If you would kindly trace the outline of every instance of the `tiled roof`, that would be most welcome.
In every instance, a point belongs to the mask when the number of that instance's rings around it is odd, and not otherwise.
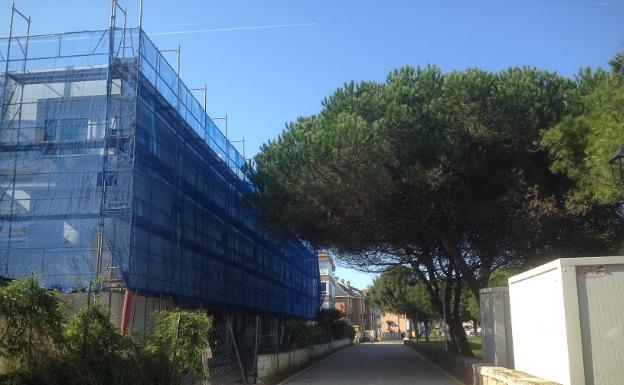
[[[364,293],[358,289],[352,286],[346,284],[339,281],[336,281],[337,285],[336,286],[336,297],[341,296],[343,297],[348,296],[359,298],[360,297],[365,297]]]

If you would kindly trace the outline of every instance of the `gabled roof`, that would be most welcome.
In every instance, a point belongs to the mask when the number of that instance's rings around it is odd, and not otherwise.
[[[345,297],[350,296],[349,292],[347,290],[346,285],[343,284],[338,281],[336,281],[336,286],[335,297]]]
[[[365,297],[365,294],[363,293],[358,289],[352,286],[346,284],[339,281],[336,281],[337,285],[336,286],[336,297],[348,297],[361,298]]]

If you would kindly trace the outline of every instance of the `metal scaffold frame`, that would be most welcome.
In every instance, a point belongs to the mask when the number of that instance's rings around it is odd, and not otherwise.
[[[243,205],[244,196],[253,189],[243,171],[246,161],[231,142],[223,135],[206,112],[207,86],[201,104],[180,78],[179,70],[173,69],[142,29],[142,4],[137,28],[127,27],[127,11],[112,0],[109,29],[30,36],[30,19],[13,8],[11,19],[17,14],[29,22],[26,36],[14,36],[12,21],[8,39],[0,39],[0,98],[0,276],[15,277],[38,274],[43,285],[66,292],[86,291],[94,280],[100,282],[100,289],[122,288],[147,295],[168,296],[208,306],[240,309],[255,312],[312,319],[320,304],[319,278],[315,250],[298,240],[278,241],[267,236],[253,211]],[[116,26],[121,16],[124,25]]]

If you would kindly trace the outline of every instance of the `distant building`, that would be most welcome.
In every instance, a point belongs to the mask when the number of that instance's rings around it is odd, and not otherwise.
[[[383,314],[378,314],[378,322],[380,326],[382,333],[403,333],[409,330],[411,323],[409,319],[403,314],[387,313]]]
[[[377,308],[375,306],[371,306],[367,301],[366,303],[365,322],[366,326],[366,330],[374,332],[372,335],[374,340],[376,335],[378,335],[381,331],[381,311]],[[368,288],[364,288],[366,289],[361,290],[367,298],[368,296]]]
[[[321,308],[326,309],[335,308],[335,293],[336,289],[335,272],[335,265],[331,256],[322,252],[318,254],[318,260],[320,276],[322,300]]]
[[[352,286],[350,281],[344,279],[340,279],[335,276],[335,264],[331,255],[322,252],[318,254],[318,258],[322,296],[322,308],[327,309],[335,308],[339,310],[344,314],[344,318],[351,324],[354,325],[359,335],[363,335],[362,333],[367,330],[374,330],[377,334],[381,331],[380,324],[381,315],[377,309],[368,306],[366,300],[368,289],[359,289]]]
[[[366,313],[367,315],[366,297],[365,293],[355,287],[351,286],[350,281],[340,280],[337,279],[336,296],[336,308],[340,310],[345,314],[345,318],[359,330],[367,330]]]

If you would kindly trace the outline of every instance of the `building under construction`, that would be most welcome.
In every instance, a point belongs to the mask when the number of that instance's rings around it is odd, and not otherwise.
[[[109,30],[40,35],[16,34],[12,20],[9,37],[0,40],[0,250],[0,277],[15,278],[37,275],[44,286],[67,293],[85,293],[97,290],[120,326],[143,330],[149,326],[149,313],[165,306],[205,307],[235,317],[257,316],[312,319],[320,304],[319,272],[314,250],[300,241],[281,242],[268,237],[253,212],[242,204],[243,196],[253,188],[244,173],[245,160],[217,127],[156,46],[140,28],[123,28],[113,11]],[[12,11],[16,23],[23,17],[17,10]]]

